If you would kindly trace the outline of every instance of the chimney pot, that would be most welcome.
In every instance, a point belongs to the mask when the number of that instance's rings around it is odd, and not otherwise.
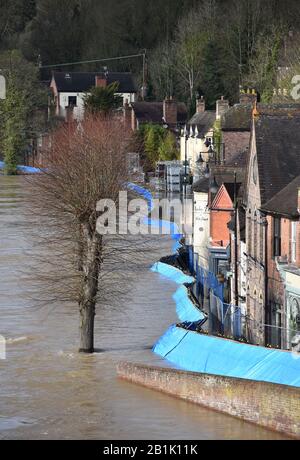
[[[253,106],[258,102],[257,98],[258,100],[257,94],[255,89],[250,90],[249,87],[246,93],[243,89],[240,93],[240,104],[252,104]]]

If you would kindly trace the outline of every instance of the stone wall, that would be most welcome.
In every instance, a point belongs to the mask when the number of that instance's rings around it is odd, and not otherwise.
[[[299,388],[254,381],[244,380],[212,375],[192,373],[168,368],[153,367],[129,363],[120,363],[118,367],[118,376],[128,381],[145,386],[194,403],[225,413],[262,426],[300,439],[300,392]]]

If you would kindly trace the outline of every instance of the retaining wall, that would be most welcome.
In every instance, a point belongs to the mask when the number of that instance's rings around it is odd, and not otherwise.
[[[262,426],[300,439],[300,388],[255,381],[239,379],[213,375],[193,373],[167,368],[154,367],[130,363],[119,363],[118,368],[118,376],[128,381],[145,386],[194,403],[225,413]]]

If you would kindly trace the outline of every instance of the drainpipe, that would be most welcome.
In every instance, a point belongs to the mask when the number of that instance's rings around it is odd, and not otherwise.
[[[268,222],[266,217],[265,215],[263,222],[264,227],[265,231],[265,262],[264,266],[265,270],[265,345],[266,347],[269,343],[269,332],[270,332],[267,325],[269,324],[269,306],[268,287],[269,283],[268,278],[268,229],[269,227]]]
[[[234,248],[235,256],[234,254],[235,260],[235,306],[239,308],[239,290],[238,257],[238,211],[237,190],[237,174],[235,171],[234,176],[234,229],[235,241]]]

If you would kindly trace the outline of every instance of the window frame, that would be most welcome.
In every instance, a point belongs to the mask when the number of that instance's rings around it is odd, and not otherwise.
[[[273,236],[272,240],[273,246],[273,256],[274,260],[277,257],[281,257],[282,253],[282,237],[281,218],[279,217],[273,217]]]

